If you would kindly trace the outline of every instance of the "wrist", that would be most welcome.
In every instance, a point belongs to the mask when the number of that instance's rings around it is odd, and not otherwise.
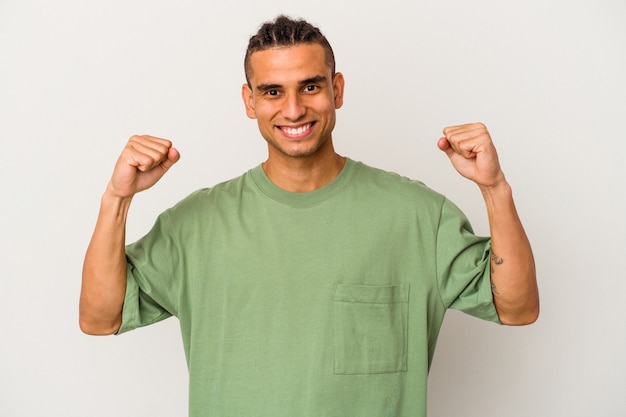
[[[126,195],[126,193],[120,192],[115,185],[111,181],[107,185],[105,190],[102,196],[102,201],[111,203],[116,204],[123,204],[131,201],[135,194]]]
[[[512,190],[510,184],[503,178],[501,180],[489,186],[479,185],[480,190],[486,202],[493,202],[504,199],[508,200],[512,199]]]
[[[113,191],[109,185],[101,198],[101,206],[100,210],[102,215],[107,215],[124,222],[127,216],[133,196],[120,196]]]

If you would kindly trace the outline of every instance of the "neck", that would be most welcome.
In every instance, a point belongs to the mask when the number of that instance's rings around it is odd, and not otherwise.
[[[323,187],[331,182],[339,175],[345,164],[346,158],[337,154],[334,152],[323,155],[300,157],[289,157],[285,156],[281,157],[270,154],[268,159],[263,165],[264,172],[273,183],[280,188],[286,191],[295,192],[308,192],[316,190]]]

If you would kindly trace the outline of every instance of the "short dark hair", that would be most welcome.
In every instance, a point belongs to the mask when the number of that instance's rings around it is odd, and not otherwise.
[[[324,48],[326,60],[326,64],[331,68],[331,73],[334,77],[335,71],[335,60],[333,50],[328,41],[318,28],[304,20],[295,20],[284,15],[279,15],[274,21],[270,21],[263,23],[256,34],[250,38],[246,52],[244,62],[244,68],[247,82],[250,86],[250,79],[252,70],[250,64],[250,58],[253,53],[276,47],[283,47],[294,46],[300,44],[318,44]]]

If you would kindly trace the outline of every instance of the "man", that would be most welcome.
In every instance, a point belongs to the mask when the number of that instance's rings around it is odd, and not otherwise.
[[[515,209],[513,200],[486,127],[480,123],[448,127],[438,143],[459,173],[478,184],[487,205],[491,239],[474,236],[465,217],[453,204],[420,183],[372,168],[334,153],[332,134],[336,110],[343,105],[344,77],[335,67],[332,49],[318,29],[305,22],[281,17],[265,24],[250,41],[245,60],[247,83],[241,87],[246,114],[258,122],[259,129],[268,144],[268,160],[240,177],[208,189],[199,190],[160,216],[150,234],[125,249],[125,219],[133,196],[155,184],[181,157],[170,141],[150,136],[132,136],[119,158],[102,200],[98,221],[85,259],[80,308],[80,327],[88,334],[121,333],[175,315],[180,323],[190,377],[190,416],[425,416],[427,374],[446,308],[456,308],[481,318],[510,325],[531,324],[538,316],[538,298],[532,252]]]

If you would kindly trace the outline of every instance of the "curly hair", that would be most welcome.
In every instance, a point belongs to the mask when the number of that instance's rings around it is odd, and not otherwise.
[[[256,34],[250,38],[246,52],[244,62],[244,68],[247,82],[250,86],[250,79],[252,71],[250,64],[250,58],[253,53],[276,47],[283,47],[294,46],[300,44],[318,44],[324,48],[326,60],[326,63],[331,70],[333,77],[335,73],[335,60],[332,48],[328,41],[318,28],[304,20],[295,20],[284,15],[279,15],[274,21],[270,21],[263,23]]]

